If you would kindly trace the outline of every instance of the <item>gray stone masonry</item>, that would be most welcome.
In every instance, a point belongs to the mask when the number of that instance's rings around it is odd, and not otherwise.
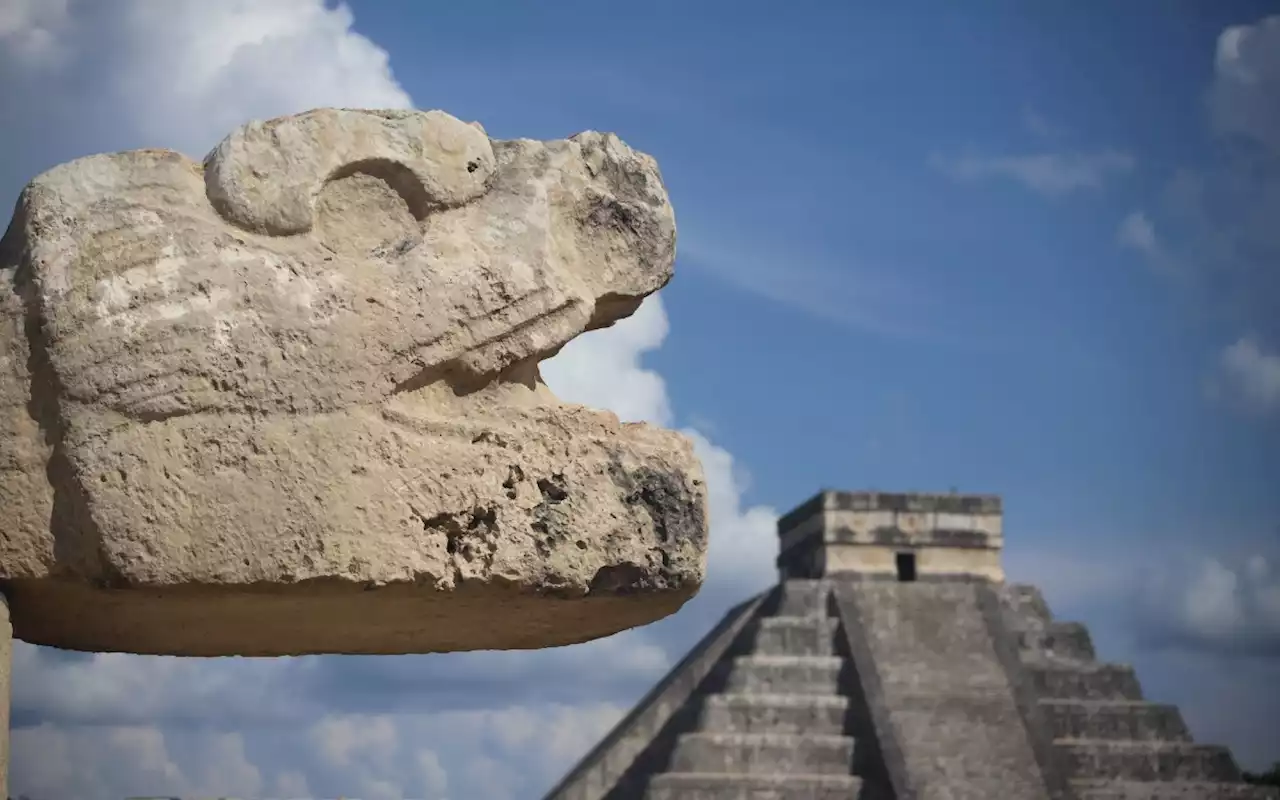
[[[767,604],[777,604],[784,591],[777,588],[730,610],[721,621],[601,742],[546,796],[548,800],[637,800],[643,798],[651,776],[665,768],[678,735],[695,726],[705,696],[723,683],[722,661],[741,649],[749,634],[750,624]]]
[[[776,562],[782,579],[821,579],[843,574],[894,574],[896,557],[909,556],[920,575],[953,577],[979,575],[992,580],[1003,578],[998,556],[1002,543],[1001,499],[997,496],[924,493],[847,492],[824,490],[778,521],[779,553]]]
[[[724,660],[719,668],[722,690],[705,698],[696,728],[680,736],[666,771],[652,777],[645,800],[829,800],[876,796],[874,788],[856,771],[867,748],[850,734],[851,701],[842,692],[848,665],[836,649],[839,621],[828,615],[825,585],[815,581],[786,581],[775,603],[751,623],[741,651]]]
[[[1000,660],[981,607],[976,582],[910,582],[847,580],[836,585],[836,600],[851,640],[855,663],[867,691],[875,695],[871,703],[877,727],[894,740],[901,753],[899,765],[889,764],[898,800],[987,800],[994,798],[1047,800],[1051,796],[1003,664]],[[874,671],[874,687],[865,679]]]
[[[999,515],[1002,503],[994,496],[823,492],[779,521],[784,579],[773,589],[732,610],[545,799],[551,800],[1280,800],[1280,791],[1246,784],[1227,749],[1195,743],[1176,707],[1147,701],[1132,667],[1100,661],[1085,625],[1055,620],[1036,588],[1004,584],[998,562],[956,572],[887,573],[878,565],[861,572],[856,558],[819,577],[803,571],[824,561],[828,549],[862,545],[866,530],[842,533],[840,515],[889,512],[906,515]],[[932,547],[949,548],[962,567],[956,520],[913,520],[908,543],[924,564]],[[987,537],[967,550],[985,559],[997,553],[1002,529],[989,518],[971,528]]]
[[[752,608],[750,616],[735,623],[736,634],[707,643],[684,661],[686,665],[701,665],[700,679],[680,677],[681,666],[664,683],[671,686],[690,686],[680,710],[668,709],[661,729],[626,721],[610,737],[614,745],[596,749],[547,800],[890,800],[892,795],[883,790],[873,738],[854,737],[858,712],[857,704],[842,689],[856,683],[848,674],[849,666],[836,645],[841,630],[837,619],[829,615],[827,586],[815,581],[786,581]],[[644,747],[638,743],[644,734],[650,738]],[[637,741],[623,748],[619,743]]]
[[[1129,666],[1098,662],[1087,630],[1080,624],[1055,621],[1039,591],[1030,586],[1008,585],[997,588],[1003,623],[1018,645],[1022,668],[1037,697],[1038,712],[1046,723],[1059,759],[1079,800],[1256,800],[1280,798],[1277,790],[1243,784],[1236,762],[1225,748],[1194,743],[1176,707],[1145,701],[1138,678]]]

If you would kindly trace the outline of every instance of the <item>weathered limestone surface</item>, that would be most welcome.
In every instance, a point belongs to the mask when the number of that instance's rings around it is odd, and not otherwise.
[[[675,223],[656,164],[609,134],[587,132],[562,141],[498,141],[442,112],[325,110],[245,126],[231,134],[200,165],[173,151],[149,150],[88,157],[52,169],[27,186],[0,249],[0,571],[18,638],[66,648],[184,655],[411,652],[552,646],[603,636],[671,614],[698,590],[705,567],[705,489],[690,443],[677,434],[557,401],[540,379],[537,365],[579,334],[625,318],[672,277]]]

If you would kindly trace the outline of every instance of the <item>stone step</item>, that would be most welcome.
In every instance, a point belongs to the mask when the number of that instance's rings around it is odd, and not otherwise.
[[[1091,662],[1097,658],[1087,626],[1076,622],[1051,622],[1049,624],[1018,631],[1018,638],[1020,647],[1051,658]]]
[[[703,710],[701,730],[705,732],[780,733],[807,733],[837,735],[843,733],[848,704],[848,698],[834,695],[778,694],[721,694],[708,697]]]
[[[763,655],[814,655],[829,656],[835,653],[835,638],[839,624],[837,619],[825,617],[776,616],[763,618],[754,623],[751,652]]]
[[[998,589],[1002,607],[1014,630],[1022,630],[1029,627],[1038,627],[1048,624],[1051,620],[1051,613],[1039,589],[1032,585],[1018,584],[1006,584]]]
[[[1033,686],[1041,699],[1107,700],[1123,700],[1138,701],[1143,699],[1140,685],[1132,667],[1118,664],[1074,664],[1051,661],[1030,660],[1023,662]]]
[[[806,580],[787,580],[782,582],[778,607],[774,613],[778,616],[828,616],[829,585],[824,581]]]
[[[848,775],[852,773],[854,738],[845,736],[813,734],[773,734],[701,732],[684,734],[679,737],[672,759],[671,772],[690,773],[810,774]]]
[[[849,775],[816,775],[798,774],[776,775],[749,775],[718,773],[666,773],[653,776],[646,794],[646,800],[851,800],[859,796],[862,786],[861,778]]]
[[[730,669],[726,693],[808,694],[827,695],[839,694],[839,679],[844,660],[836,656],[809,656],[751,655],[735,657],[726,667]]]
[[[1189,742],[1191,737],[1177,707],[1140,701],[1109,701],[1048,700],[1040,702],[1040,708],[1049,722],[1055,738],[1102,740],[1158,741]]]
[[[1072,782],[1077,800],[1280,800],[1280,787],[1267,787],[1238,783],[1176,781],[1162,782],[1104,781],[1080,780]]]
[[[1055,741],[1055,746],[1070,777],[1074,779],[1108,779],[1139,782],[1160,781],[1237,782],[1241,774],[1227,748],[1181,742],[1130,742],[1095,740],[1061,740]]]

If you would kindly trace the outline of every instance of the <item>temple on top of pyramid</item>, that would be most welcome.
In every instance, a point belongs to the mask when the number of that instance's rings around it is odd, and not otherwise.
[[[778,520],[780,578],[818,578],[843,574],[904,580],[979,578],[997,582],[1004,578],[1000,557],[1002,542],[1002,513],[1000,497],[990,495],[916,494],[824,491]]]
[[[1099,660],[1084,625],[1055,619],[1036,587],[1005,583],[1000,557],[1003,538],[1001,498],[981,495],[823,491],[779,520],[779,584],[737,606],[547,795],[546,800],[1146,800],[1280,800],[1280,790],[1247,784],[1227,748],[1194,742],[1176,707],[1146,700],[1132,667]]]

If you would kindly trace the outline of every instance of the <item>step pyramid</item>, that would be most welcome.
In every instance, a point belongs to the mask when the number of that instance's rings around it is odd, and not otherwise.
[[[1130,666],[1098,661],[1087,628],[1080,623],[1055,621],[1039,591],[1033,586],[1012,585],[999,588],[1003,624],[1017,649],[1019,663],[1036,698],[1035,715],[1051,740],[1056,755],[1079,800],[1173,800],[1277,797],[1277,790],[1243,784],[1240,769],[1225,747],[1195,743],[1176,707],[1145,700],[1138,677]]]
[[[1227,749],[1194,742],[1176,708],[1146,701],[1132,668],[1098,661],[1085,626],[1054,619],[1038,589],[1005,583],[998,559],[1002,540],[998,497],[824,492],[780,520],[780,584],[736,607],[546,796],[546,800],[1003,800],[1280,800],[1280,791],[1243,784],[1240,771]]]

